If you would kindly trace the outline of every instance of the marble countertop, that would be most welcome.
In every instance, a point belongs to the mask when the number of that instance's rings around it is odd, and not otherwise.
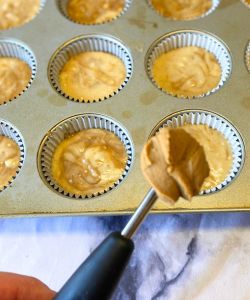
[[[208,214],[190,214],[150,215],[134,237],[135,249],[129,265],[113,298],[117,300],[157,300],[163,299],[174,300],[213,299],[242,300],[249,299],[250,295],[249,275],[250,269],[250,213],[210,213]],[[99,243],[106,237],[109,232],[122,229],[129,218],[125,217],[55,217],[0,219],[0,271],[8,271],[37,277],[54,290],[58,290],[78,266]]]

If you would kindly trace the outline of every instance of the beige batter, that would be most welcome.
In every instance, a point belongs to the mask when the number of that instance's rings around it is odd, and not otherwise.
[[[11,139],[5,136],[0,136],[0,190],[7,186],[8,184],[16,174],[16,172],[18,168],[20,160],[20,150],[17,144]]]
[[[67,12],[69,17],[74,21],[84,24],[99,24],[114,19],[121,14],[125,4],[125,0],[94,0],[96,1],[88,0],[68,0],[67,7]]]
[[[0,29],[6,29],[14,27],[17,27],[26,23],[35,17],[39,10],[40,6],[40,0],[0,0]]]
[[[105,130],[99,129],[87,129],[75,134],[64,140],[56,149],[52,159],[52,175],[55,181],[66,191],[74,194],[83,195],[89,195],[94,193],[101,192],[113,185],[121,176],[126,165],[127,159],[127,154],[124,146],[120,139],[115,134]]]
[[[224,181],[228,175],[232,167],[233,160],[231,147],[228,142],[222,134],[218,131],[211,128],[206,125],[186,125],[182,127],[182,128],[191,135],[203,146],[210,170],[209,176],[205,180],[201,188],[201,190],[211,189]]]
[[[203,49],[198,47],[190,46],[191,47],[186,47],[175,49],[161,55],[153,61],[152,74],[155,81],[158,86],[167,92],[178,97],[185,97],[190,98],[203,95],[210,91],[219,84],[221,76],[221,68],[214,55]]]
[[[212,0],[151,0],[152,5],[155,9],[157,11],[162,15],[169,18],[177,20],[187,20],[197,18],[209,11],[212,6]]]
[[[19,59],[11,57],[0,57],[0,105],[12,99],[22,93],[28,84],[32,73],[30,68],[27,63]]]
[[[102,52],[83,52],[72,57],[65,63],[59,75],[60,88],[68,95],[74,98],[83,101],[92,101],[108,97],[118,90],[118,89],[124,81],[126,76],[126,69],[122,61],[114,55]]]
[[[192,196],[198,194],[205,178],[209,175],[209,168],[203,148],[195,139],[184,130],[180,128],[173,129],[166,127],[160,130],[154,137],[150,138],[146,145],[144,147],[141,156],[141,167],[144,175],[161,199],[171,203],[176,202],[181,195],[186,199],[191,199]]]

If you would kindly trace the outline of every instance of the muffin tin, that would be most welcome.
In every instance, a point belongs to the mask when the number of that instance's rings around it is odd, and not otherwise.
[[[1,32],[0,38],[17,39],[28,45],[35,55],[37,62],[37,71],[36,76],[29,89],[14,101],[0,106],[0,118],[11,122],[23,135],[26,146],[26,158],[20,173],[10,186],[0,193],[0,216],[79,214],[123,214],[133,212],[149,188],[140,170],[140,152],[151,131],[161,119],[177,111],[189,109],[214,112],[225,117],[239,130],[244,140],[246,153],[244,166],[235,180],[224,189],[216,193],[196,197],[190,202],[180,199],[174,206],[158,201],[154,207],[153,212],[181,212],[250,210],[250,172],[249,148],[250,136],[249,118],[250,108],[250,77],[244,62],[246,44],[249,40],[249,24],[250,10],[238,0],[231,1],[223,0],[213,13],[199,19],[190,21],[171,21],[157,14],[148,4],[147,0],[132,2],[122,16],[115,20],[106,24],[85,26],[71,22],[60,13],[56,1],[47,1],[40,13],[30,22],[21,27]],[[135,159],[125,179],[112,191],[90,199],[74,199],[55,193],[44,184],[39,175],[37,168],[37,153],[43,137],[59,122],[72,116],[85,113],[90,113],[106,115],[117,120],[127,130],[133,141]],[[147,51],[155,40],[170,32],[180,30],[194,30],[213,33],[227,44],[232,55],[232,74],[223,87],[216,92],[198,99],[189,100],[176,98],[161,91],[150,82],[144,63]],[[109,35],[125,44],[133,60],[132,75],[127,85],[118,93],[106,101],[94,103],[79,103],[66,99],[52,88],[47,77],[47,70],[51,57],[60,45],[78,36],[94,34],[105,36]]]

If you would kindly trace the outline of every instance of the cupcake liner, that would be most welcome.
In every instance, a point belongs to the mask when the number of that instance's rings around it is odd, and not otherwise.
[[[223,41],[214,35],[210,33],[196,30],[180,30],[165,34],[153,42],[146,54],[145,61],[145,67],[149,78],[155,86],[164,92],[172,96],[179,98],[190,99],[199,98],[207,96],[221,88],[224,84],[229,78],[231,73],[232,67],[232,60],[229,48],[227,46]],[[213,54],[216,58],[221,68],[222,73],[220,81],[218,85],[213,89],[205,93],[198,96],[188,97],[181,97],[166,91],[159,87],[155,81],[152,74],[152,67],[155,60],[157,58],[162,54],[167,52],[179,48],[186,47],[189,46],[194,46],[202,48]]]
[[[41,178],[46,185],[48,187],[55,192],[66,197],[76,199],[87,199],[102,195],[116,188],[124,179],[128,174],[134,159],[134,149],[131,137],[126,129],[117,121],[107,116],[99,114],[89,113],[81,114],[70,117],[56,124],[47,134],[43,139],[40,145],[37,157],[37,164],[39,173]],[[51,165],[54,152],[57,146],[67,137],[82,130],[91,128],[102,129],[112,132],[122,141],[126,150],[128,158],[123,173],[117,182],[116,182],[108,188],[98,193],[92,194],[79,195],[67,192],[56,183],[51,174]]]
[[[210,9],[204,13],[196,17],[194,17],[183,19],[178,19],[170,17],[165,16],[154,7],[151,0],[147,0],[149,6],[161,16],[165,18],[170,20],[183,21],[187,21],[199,19],[207,16],[213,12],[215,11],[215,10],[219,5],[221,1],[222,0],[212,0],[212,5]]]
[[[249,41],[246,48],[245,53],[245,63],[248,71],[250,72],[250,41]]]
[[[20,24],[16,26],[12,26],[5,29],[1,29],[0,27],[0,31],[3,30],[7,30],[20,27],[26,24],[35,19],[35,18],[41,11],[44,7],[46,3],[46,0],[40,0],[40,6],[38,10],[34,16],[30,19],[26,20],[25,22]]]
[[[100,25],[112,22],[119,18],[120,17],[127,11],[130,6],[132,2],[132,0],[125,0],[124,3],[124,7],[120,13],[115,17],[109,20],[102,22],[94,23],[96,22],[90,23],[82,23],[75,20],[71,18],[68,14],[67,10],[67,6],[68,0],[56,0],[57,6],[61,14],[70,21],[76,23],[76,24],[87,25]]]
[[[163,127],[171,127],[173,128],[180,127],[186,124],[201,124],[209,126],[209,127],[218,131],[223,134],[223,135],[231,146],[233,161],[231,169],[228,175],[224,181],[215,187],[211,189],[205,190],[200,192],[200,195],[209,194],[220,191],[226,187],[234,181],[239,174],[243,166],[245,157],[245,148],[243,140],[241,135],[231,122],[222,116],[217,114],[213,112],[202,110],[197,109],[195,110],[186,110],[178,111],[162,119],[153,129],[150,134],[150,137],[156,134]]]
[[[9,182],[8,185],[7,185],[2,188],[0,188],[0,192],[1,192],[11,185],[19,173],[24,163],[26,154],[26,149],[24,139],[22,135],[18,130],[17,128],[13,126],[10,122],[6,121],[7,120],[0,119],[0,136],[5,136],[14,140],[19,147],[20,151],[20,160],[19,165],[17,169],[16,174]]]
[[[0,41],[0,57],[11,57],[20,59],[28,64],[31,70],[31,76],[29,81],[24,90],[16,96],[2,103],[3,104],[5,104],[15,99],[19,96],[21,95],[28,89],[35,77],[37,68],[37,64],[35,56],[32,50],[24,43],[20,41],[15,39],[1,38]]]
[[[250,9],[250,3],[244,0],[241,0],[241,1],[246,7]]]
[[[74,38],[68,41],[59,47],[55,52],[51,58],[49,62],[48,69],[48,76],[51,86],[61,95],[70,100],[78,102],[90,103],[95,102],[101,101],[109,98],[115,95],[125,87],[129,80],[132,74],[133,62],[130,52],[124,44],[119,40],[111,36],[106,35],[94,34],[89,34],[87,35],[82,35]],[[61,90],[59,80],[59,74],[62,68],[67,61],[73,56],[86,51],[100,52],[104,52],[112,54],[121,59],[126,69],[126,76],[124,81],[118,89],[111,94],[103,98],[92,100],[82,100],[74,98],[68,95]]]

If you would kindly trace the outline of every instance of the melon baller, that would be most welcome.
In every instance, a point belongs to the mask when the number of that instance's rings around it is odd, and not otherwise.
[[[100,244],[80,266],[58,293],[54,299],[57,300],[105,300],[110,298],[129,260],[134,248],[132,237],[158,198],[156,191],[161,195],[162,189],[149,180],[148,175],[144,174],[155,189],[151,188],[121,233],[119,232],[113,232]],[[179,130],[169,129],[164,128],[162,131],[161,139],[154,138],[154,142],[150,142],[153,150],[146,149],[152,154],[150,156],[154,162],[159,158],[160,167],[171,174],[164,177],[157,168],[154,167],[152,174],[159,177],[163,180],[164,186],[167,190],[169,189],[166,180],[170,180],[168,176],[173,176],[180,193],[184,198],[189,199],[198,192],[204,179],[208,176],[209,170],[204,151],[197,141],[183,130]],[[158,164],[150,161],[150,166],[156,166]],[[169,143],[165,143],[167,138]],[[163,138],[164,143],[160,142]],[[164,161],[167,163],[165,167]]]
[[[134,249],[134,244],[131,238],[134,234],[156,201],[157,197],[156,192],[151,188],[145,196],[143,200],[127,224],[121,232],[114,232],[109,235],[90,255],[79,267],[64,285],[55,297],[54,300],[101,300],[110,299],[115,288],[118,283]]]
[[[116,287],[127,264],[134,249],[134,244],[131,238],[139,227],[142,222],[155,202],[157,198],[156,192],[151,188],[122,231],[123,232],[114,232],[109,235],[90,255],[80,266],[64,285],[54,298],[56,300],[102,300],[109,299]]]

